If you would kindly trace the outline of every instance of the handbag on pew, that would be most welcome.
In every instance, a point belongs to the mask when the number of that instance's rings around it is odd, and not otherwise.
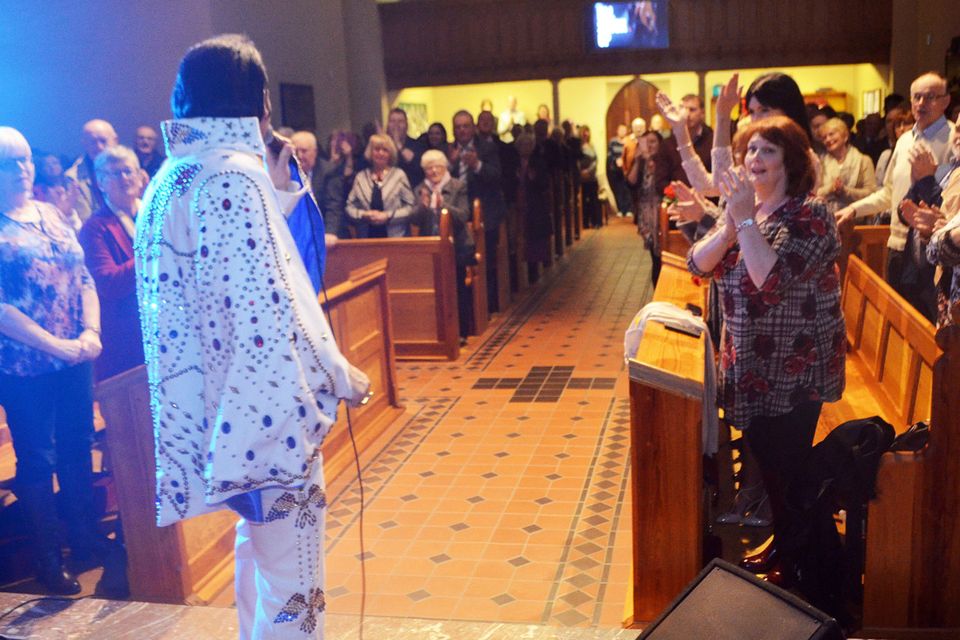
[[[920,421],[910,426],[910,428],[896,436],[888,451],[897,452],[917,452],[924,448],[928,442],[929,438],[930,428],[928,422]]]

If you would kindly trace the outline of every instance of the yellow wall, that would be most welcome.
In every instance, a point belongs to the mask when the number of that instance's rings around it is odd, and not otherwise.
[[[428,122],[441,121],[452,137],[451,120],[455,111],[465,108],[476,114],[482,99],[489,98],[494,102],[494,112],[498,113],[505,107],[507,96],[517,96],[519,107],[529,119],[533,117],[539,104],[552,105],[552,84],[547,80],[511,82],[403,89],[393,99],[392,106],[400,102],[426,105]],[[777,69],[740,69],[740,80],[745,89],[759,75],[776,70],[791,74],[805,94],[825,89],[847,93],[847,109],[858,118],[862,117],[861,104],[863,91],[881,89],[881,100],[889,91],[889,68],[868,64],[797,67]],[[579,124],[588,124],[593,134],[593,143],[598,152],[601,176],[604,172],[606,142],[605,135],[607,109],[620,88],[632,80],[633,76],[597,76],[593,77],[563,79],[558,83],[559,114],[554,114],[557,121],[570,119]],[[661,74],[644,74],[639,76],[677,100],[684,95],[698,92],[698,76],[693,71]],[[707,72],[705,76],[706,98],[708,105],[714,85],[726,83],[733,70]],[[712,123],[713,113],[707,117]]]
[[[426,104],[429,124],[438,120],[446,127],[448,134],[452,139],[452,117],[458,110],[466,109],[477,115],[482,100],[489,99],[493,102],[495,115],[506,108],[507,97],[512,95],[517,98],[518,106],[528,119],[534,119],[538,105],[545,104],[552,107],[552,85],[547,79],[534,81],[508,82],[404,89],[397,94],[391,106],[401,103]],[[415,136],[422,132],[411,131],[411,135]]]
[[[739,69],[741,85],[746,89],[758,76],[773,71],[781,71],[790,75],[795,79],[804,94],[811,94],[823,90],[843,92],[847,94],[847,102],[846,111],[851,113],[858,119],[864,116],[861,105],[863,92],[877,89],[881,89],[881,101],[889,92],[889,69],[885,66],[881,67],[871,64],[856,64],[852,65],[836,65],[812,67],[788,67],[776,69]],[[710,71],[706,75],[706,90],[708,103],[715,85],[723,85],[735,70]],[[710,122],[714,120],[713,114],[709,114]]]

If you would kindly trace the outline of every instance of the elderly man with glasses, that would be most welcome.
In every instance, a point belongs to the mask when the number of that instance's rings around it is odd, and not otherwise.
[[[903,215],[899,207],[913,184],[923,177],[932,174],[945,159],[949,150],[948,141],[950,128],[944,114],[950,101],[945,79],[935,72],[927,72],[915,79],[911,85],[911,109],[916,121],[912,130],[903,134],[897,141],[881,189],[836,212],[838,225],[865,218],[885,210],[892,210],[891,232],[888,242],[887,281],[916,308],[931,320],[936,319],[936,300],[933,283],[933,267],[924,259],[925,241],[913,228],[919,222],[913,217]]]

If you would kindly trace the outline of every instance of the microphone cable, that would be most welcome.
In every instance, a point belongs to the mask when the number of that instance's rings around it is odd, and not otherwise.
[[[358,518],[361,575],[360,613],[359,617],[358,634],[359,640],[363,640],[367,591],[366,560],[367,556],[365,548],[364,527],[365,494],[358,448],[352,423],[350,407],[347,407],[346,414],[348,431],[355,458],[356,473],[359,490],[359,520]],[[312,242],[314,247],[316,264],[320,281],[320,285],[324,300],[324,304],[321,308],[326,319],[333,341],[337,343],[337,338],[329,312],[329,300],[325,283],[324,273],[325,269],[320,257],[320,241],[317,236],[317,230],[312,215],[308,212],[308,221],[310,225]],[[369,400],[373,392],[368,390],[368,394],[361,402],[360,406],[364,406]],[[291,171],[296,160],[291,158]],[[322,215],[319,205],[315,201],[318,212]],[[309,195],[315,198],[311,188]],[[299,171],[298,163],[295,169]]]

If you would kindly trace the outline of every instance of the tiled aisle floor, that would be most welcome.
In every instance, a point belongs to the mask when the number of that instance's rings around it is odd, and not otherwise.
[[[402,363],[398,366],[402,400],[408,412],[394,424],[388,437],[364,454],[365,517],[367,615],[547,624],[555,626],[618,627],[622,618],[630,566],[627,381],[622,359],[622,335],[630,319],[650,296],[649,261],[632,224],[620,219],[599,232],[585,232],[583,240],[465,351],[457,363]],[[360,601],[359,499],[356,478],[346,473],[328,485],[327,596],[330,613],[357,613]]]

